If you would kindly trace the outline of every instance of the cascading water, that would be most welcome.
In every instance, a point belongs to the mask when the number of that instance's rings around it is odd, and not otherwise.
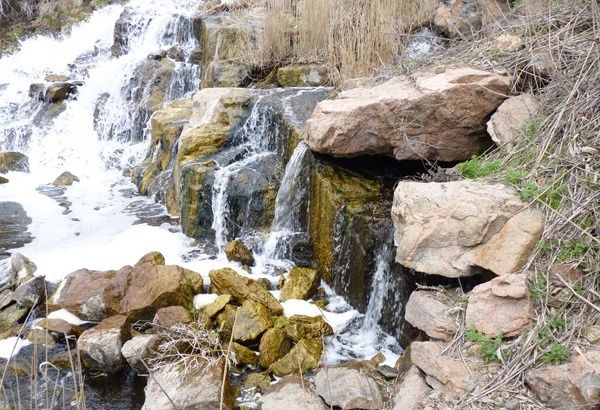
[[[126,5],[111,5],[97,11],[86,21],[74,26],[71,32],[59,37],[39,36],[24,40],[17,52],[0,60],[0,77],[11,81],[0,86],[0,150],[19,150],[29,156],[30,173],[8,173],[9,183],[0,187],[0,201],[14,201],[20,203],[33,221],[28,229],[35,239],[20,251],[36,261],[40,274],[49,274],[48,278],[55,280],[80,267],[107,268],[134,262],[136,257],[165,243],[173,256],[179,257],[179,249],[184,239],[168,235],[166,230],[143,225],[131,226],[138,219],[127,206],[134,200],[131,196],[132,186],[122,175],[123,169],[140,161],[147,149],[146,137],[147,121],[134,121],[131,115],[151,92],[152,79],[140,83],[140,72],[149,61],[150,54],[176,46],[184,60],[197,45],[193,30],[193,21],[198,3],[194,0],[156,1],[133,0]],[[76,98],[53,104],[31,99],[28,95],[30,84],[42,82],[47,74],[60,74],[84,83],[78,87]],[[198,67],[186,62],[173,62],[166,56],[164,66],[171,67],[165,88],[170,91],[155,104],[160,106],[164,100],[191,95],[199,86]],[[49,183],[62,172],[68,170],[81,180],[60,194],[71,204],[69,215],[63,215],[63,210],[56,201],[39,192],[37,188]],[[118,57],[113,56],[114,26],[121,15],[126,16],[128,30],[123,35],[128,48]],[[123,243],[132,243],[123,249]]]

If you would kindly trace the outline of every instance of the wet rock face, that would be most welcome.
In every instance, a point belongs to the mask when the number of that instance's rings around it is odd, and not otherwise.
[[[8,152],[0,152],[0,173],[15,172],[29,172],[29,161],[28,157],[24,154],[17,152],[10,151]]]
[[[399,183],[395,191],[392,212],[395,229],[395,242],[397,247],[396,262],[423,273],[452,277],[470,276],[484,269],[499,275],[514,273],[523,267],[541,236],[543,228],[543,216],[539,211],[527,208],[513,190],[503,185],[474,181],[457,181],[445,183],[424,183],[403,181]]]
[[[91,320],[100,320],[110,315],[119,314],[124,314],[133,320],[141,318],[151,319],[159,308],[177,305],[191,308],[193,296],[202,291],[202,277],[196,273],[177,266],[167,265],[157,265],[147,262],[131,266],[126,266],[117,271],[91,271],[83,268],[70,274],[65,278],[51,302],[58,307],[66,309],[84,319]]]
[[[32,220],[27,214],[21,205],[15,202],[0,202],[0,259],[4,259],[10,255],[6,250],[19,248],[33,240],[27,229]]]
[[[228,260],[231,261],[237,261],[243,265],[250,266],[254,266],[254,257],[252,252],[243,242],[238,240],[228,242],[225,246],[224,251]]]
[[[416,73],[415,78],[397,77],[377,86],[347,90],[339,94],[336,99],[323,101],[318,104],[312,116],[307,122],[307,142],[312,150],[340,157],[349,157],[367,154],[380,154],[394,157],[399,160],[419,160],[424,159],[446,161],[467,160],[471,155],[479,153],[490,143],[485,131],[485,124],[489,116],[505,98],[510,86],[510,78],[487,72],[468,68],[458,68],[438,73],[427,71]]]
[[[77,87],[83,84],[81,81],[61,81],[59,82],[55,82],[48,84],[39,83],[31,84],[29,91],[29,96],[38,100],[53,103],[57,103],[77,94]]]

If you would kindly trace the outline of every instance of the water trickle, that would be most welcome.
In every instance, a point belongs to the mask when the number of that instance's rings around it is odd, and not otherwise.
[[[285,173],[276,197],[275,211],[275,215],[269,236],[263,248],[263,256],[267,258],[288,258],[287,245],[294,236],[303,233],[299,218],[302,205],[306,198],[308,191],[308,179],[307,164],[310,153],[307,145],[303,141],[298,144],[286,166]]]
[[[391,265],[393,262],[393,243],[390,238],[390,241],[385,243],[377,257],[376,267],[373,275],[369,300],[362,328],[366,331],[374,331],[378,325],[382,317],[384,301],[389,292],[391,283],[390,279]]]

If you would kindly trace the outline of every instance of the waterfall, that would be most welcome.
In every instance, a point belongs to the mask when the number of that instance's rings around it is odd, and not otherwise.
[[[280,258],[287,257],[283,251],[287,242],[296,234],[301,230],[299,216],[302,203],[306,198],[308,183],[308,176],[306,170],[307,162],[309,151],[307,144],[303,141],[298,144],[286,166],[285,173],[276,197],[275,215],[269,236],[264,246],[263,252],[263,256],[267,258]]]
[[[200,87],[198,66],[185,62],[198,44],[194,31],[197,0],[132,0],[125,4],[109,5],[94,12],[87,20],[73,26],[70,32],[57,36],[35,36],[24,40],[13,54],[0,58],[0,151],[19,150],[29,157],[30,173],[8,173],[9,184],[0,185],[0,201],[19,202],[32,220],[28,228],[34,240],[19,251],[34,259],[41,274],[47,273],[50,280],[56,280],[73,270],[84,266],[99,269],[131,264],[145,252],[162,248],[176,257],[183,240],[160,228],[134,224],[139,219],[140,205],[130,206],[133,201],[145,201],[149,208],[155,204],[146,198],[132,197],[133,185],[122,174],[124,169],[141,162],[147,151],[148,120],[152,109],[160,108],[165,101],[190,95]],[[75,96],[57,103],[34,100],[28,94],[30,85],[38,82],[46,87],[45,77],[50,74],[59,74],[79,83]],[[81,180],[52,198],[37,189],[49,183],[62,172],[69,170]],[[70,214],[64,215],[58,200],[71,202]],[[163,91],[157,92],[151,87],[160,79]],[[119,41],[124,45],[117,54],[114,45]]]
[[[391,270],[391,265],[393,262],[393,242],[391,238],[383,244],[381,251],[377,256],[376,267],[373,275],[369,300],[363,323],[363,329],[368,332],[374,331],[382,317],[384,305],[384,301],[390,289],[392,282],[389,277]]]

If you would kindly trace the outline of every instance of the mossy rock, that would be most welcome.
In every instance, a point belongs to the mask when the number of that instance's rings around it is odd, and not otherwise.
[[[314,269],[303,267],[299,267],[295,266],[290,272],[281,289],[281,299],[285,301],[289,299],[308,299],[313,296],[319,287],[320,283],[320,275],[318,271]]]
[[[288,337],[286,332],[281,327],[268,329],[262,336],[259,346],[259,363],[262,368],[269,368],[274,363],[286,355],[292,349],[293,345],[292,341]]]
[[[205,307],[202,314],[208,318],[212,318],[224,309],[226,305],[231,301],[231,295],[225,295],[221,295],[217,297],[215,301]]]
[[[287,319],[289,320],[285,326],[285,331],[292,340],[297,341],[304,339],[320,338],[324,336],[333,335],[333,328],[320,316],[311,317],[307,316],[295,315]]]
[[[201,161],[188,164],[182,169],[182,189],[180,197],[176,196],[173,190],[167,192],[166,204],[169,211],[180,209],[180,223],[184,234],[195,239],[210,234],[204,230],[202,226],[209,226],[212,222],[212,210],[211,206],[212,194],[212,189],[206,189],[211,187],[212,177],[217,167],[216,161],[208,160],[210,161]]]
[[[215,319],[218,327],[218,331],[220,335],[220,340],[230,340],[232,331],[233,325],[238,307],[234,306],[228,303],[221,311],[221,312],[217,314]]]
[[[255,261],[254,256],[252,252],[242,241],[238,240],[234,240],[227,243],[224,248],[224,251],[228,260],[238,262],[246,266],[254,266]]]
[[[27,307],[23,307],[16,303],[13,303],[0,311],[0,329],[8,329],[18,322],[28,314],[29,308]]]
[[[244,387],[249,388],[256,387],[264,391],[271,387],[271,380],[269,374],[265,372],[261,373],[249,373],[244,383]]]
[[[0,152],[0,173],[5,173],[13,171],[16,172],[29,172],[29,160],[27,156],[19,152],[13,151],[7,152]]]
[[[233,342],[231,346],[232,350],[235,355],[236,359],[239,364],[243,364],[256,367],[258,364],[258,357],[256,353],[249,348],[238,343]]]
[[[289,353],[272,365],[270,369],[275,376],[280,377],[286,376],[292,374],[302,373],[316,369],[320,362],[323,349],[323,342],[321,338],[315,338],[313,339],[304,339],[299,341],[292,349]]]
[[[243,303],[247,300],[257,302],[267,307],[272,314],[279,315],[283,313],[283,307],[271,293],[259,284],[247,277],[241,275],[229,268],[221,268],[223,269],[214,270],[209,273],[211,281],[211,288],[214,293],[231,295],[231,297],[239,303]]]
[[[276,73],[277,82],[282,87],[313,87],[326,85],[329,81],[328,71],[327,67],[313,64],[305,65],[294,64],[282,67],[279,68]]]
[[[255,340],[268,329],[273,326],[273,321],[269,311],[263,304],[248,299],[242,303],[242,307],[238,310],[233,332],[233,339],[242,342],[247,342]]]

